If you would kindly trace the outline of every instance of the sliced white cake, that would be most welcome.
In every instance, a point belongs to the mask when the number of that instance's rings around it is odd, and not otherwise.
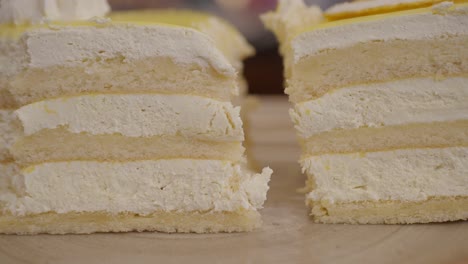
[[[311,207],[311,215],[315,221],[326,223],[418,223],[462,220],[468,217],[468,4],[447,2],[431,6],[433,1],[395,1],[373,0],[336,5],[317,17],[316,22],[295,23],[305,19],[297,18],[291,21],[283,12],[294,6],[305,5],[299,1],[282,1],[278,10],[263,17],[266,25],[277,34],[281,42],[286,65],[286,91],[294,105],[290,112],[303,148],[302,167],[308,178],[307,204]],[[281,32],[283,27],[293,27],[296,34],[285,37]],[[303,11],[295,13],[301,17]]]
[[[105,17],[107,1],[79,1],[67,0],[72,12],[59,4],[57,14],[41,5],[36,13],[3,18],[0,27],[0,60],[11,60],[12,68],[0,70],[0,78],[18,106],[15,114],[22,126],[21,135],[9,149],[21,170],[14,175],[13,186],[1,194],[3,213],[0,217],[0,232],[22,234],[50,233],[54,234],[137,231],[186,232],[229,232],[250,231],[261,225],[259,212],[266,198],[271,171],[266,167],[261,174],[253,172],[247,168],[243,145],[244,135],[240,111],[232,102],[238,95],[242,78],[237,72],[242,69],[242,60],[254,52],[237,30],[224,21],[208,15],[187,11],[162,10],[115,13]],[[4,0],[3,8],[16,8],[13,2]]]

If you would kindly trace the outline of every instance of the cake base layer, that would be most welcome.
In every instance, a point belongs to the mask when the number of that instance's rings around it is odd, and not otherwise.
[[[340,223],[351,224],[408,224],[419,223],[442,222],[464,220],[468,220],[468,195],[461,197],[436,197],[430,198],[424,201],[368,201],[345,203],[331,203],[324,201],[317,202],[308,199],[307,203],[311,210],[311,215],[314,221],[320,223],[336,224]]]
[[[193,233],[244,232],[251,231],[257,228],[261,225],[261,221],[259,213],[255,211],[221,212],[217,213],[189,212],[185,213],[173,212],[165,212],[161,211],[145,216],[134,214],[123,214],[113,215],[100,212],[90,213],[69,213],[65,214],[47,213],[36,215],[17,217],[10,215],[0,215],[0,233],[28,235],[43,233],[54,234],[87,234],[99,232],[132,232],[153,231],[171,233]]]
[[[52,161],[82,160],[119,161],[155,159],[187,158],[204,159],[213,159],[237,161],[241,161],[244,150],[241,142],[218,142],[201,140],[179,136],[134,137],[127,137],[119,134],[105,135],[93,135],[85,133],[72,133],[63,128],[48,130],[43,130],[30,136],[19,139],[12,148],[12,152],[17,162],[22,165]]]
[[[168,58],[150,58],[138,61],[125,61],[125,58],[105,59],[105,63],[99,57],[84,61],[82,66],[64,67],[32,68],[13,77],[10,83],[10,90],[19,104],[23,105],[49,98],[55,98],[61,96],[69,96],[90,93],[116,93],[120,92],[131,93],[188,94],[208,97],[225,101],[229,100],[233,94],[238,94],[235,78],[229,78],[218,73],[212,69],[204,69],[197,65],[187,65],[177,64]]]
[[[301,140],[301,144],[303,149],[303,157],[333,153],[369,152],[407,148],[437,148],[463,146],[468,146],[468,121],[459,121],[455,122],[439,122],[424,124],[415,124],[400,126],[389,126],[378,128],[362,128],[350,130],[344,130],[327,132],[319,134],[308,139]]]

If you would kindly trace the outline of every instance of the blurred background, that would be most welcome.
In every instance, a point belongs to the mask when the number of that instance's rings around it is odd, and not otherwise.
[[[182,8],[193,9],[212,13],[222,17],[234,24],[248,39],[251,44],[256,48],[257,52],[256,56],[246,61],[245,74],[249,83],[250,92],[254,94],[283,94],[282,61],[277,51],[277,44],[275,39],[272,34],[265,30],[259,18],[259,15],[275,8],[277,4],[277,0],[109,0],[113,10],[120,10],[150,8]],[[314,4],[319,5],[324,9],[336,3],[344,1],[336,0],[304,0],[309,4]]]

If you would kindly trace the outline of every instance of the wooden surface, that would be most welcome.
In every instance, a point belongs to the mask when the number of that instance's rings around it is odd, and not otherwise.
[[[32,236],[0,236],[0,263],[195,263],[425,263],[444,263],[455,264],[468,263],[468,222],[460,222],[443,224],[390,226],[372,225],[365,226],[353,225],[325,225],[312,223],[308,217],[303,195],[297,193],[296,189],[302,187],[304,180],[296,161],[299,155],[293,130],[287,114],[288,105],[284,98],[262,98],[262,105],[253,118],[254,139],[256,143],[254,150],[262,165],[270,165],[275,171],[270,185],[271,187],[266,205],[262,212],[265,224],[263,228],[253,233],[207,235],[142,233],[80,235],[55,236],[48,235]]]

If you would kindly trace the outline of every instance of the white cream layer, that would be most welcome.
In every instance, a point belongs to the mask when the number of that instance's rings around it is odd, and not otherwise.
[[[0,23],[13,23],[17,24],[24,23],[40,23],[48,20],[63,21],[86,20],[95,17],[101,17],[105,15],[110,11],[110,7],[106,0],[0,0]]]
[[[468,77],[454,77],[439,81],[429,78],[418,78],[346,87],[331,92],[317,99],[297,104],[290,112],[300,137],[307,138],[316,134],[333,130],[350,129],[362,127],[379,127],[393,125],[403,125],[413,123],[424,123],[463,120],[468,120]]]
[[[100,94],[98,95],[86,95],[46,100],[27,105],[21,108],[16,112],[23,125],[25,135],[31,135],[43,129],[52,129],[63,126],[72,133],[86,132],[94,135],[118,133],[130,137],[145,137],[167,135],[180,135],[214,141],[243,141],[242,121],[240,117],[240,107],[235,107],[229,102],[223,102],[199,96],[181,95],[147,94]]]
[[[0,162],[5,160],[7,157],[8,149],[20,135],[21,131],[15,115],[13,110],[0,109]]]
[[[316,55],[322,52],[326,52],[330,50],[346,48],[360,43],[396,40],[430,40],[436,38],[443,38],[449,36],[464,35],[468,35],[468,6],[453,8],[453,4],[442,3],[434,7],[434,12],[430,13],[423,13],[400,16],[382,16],[382,18],[377,20],[364,20],[360,22],[345,24],[317,29],[305,32],[297,36],[292,42],[294,62],[297,62],[303,58]]]
[[[236,71],[226,58],[216,46],[214,41],[205,34],[194,29],[167,25],[100,24],[96,23],[96,26],[71,26],[30,29],[24,33],[15,45],[21,47],[22,56],[16,57],[9,64],[16,69],[43,68],[58,66],[86,66],[86,60],[95,60],[105,62],[106,60],[117,59],[123,62],[128,62],[156,58],[168,58],[178,64],[185,65],[198,65],[203,69],[213,69],[219,74],[230,77],[236,77]],[[0,50],[0,56],[3,49],[9,47],[1,45]]]
[[[321,200],[332,202],[346,202],[370,200],[384,200],[417,201],[423,200],[433,196],[468,196],[468,147],[454,147],[453,148],[431,149],[410,149],[381,152],[346,154],[334,154],[309,157],[303,161],[303,169],[315,179],[316,189],[308,194],[308,198],[316,201]]]
[[[141,161],[121,163],[81,161],[54,163],[45,163],[22,170],[23,189],[19,191],[25,194],[17,197],[4,195],[2,199],[7,201],[6,210],[16,215],[33,214],[49,212],[63,213],[74,212],[89,212],[100,211],[112,213],[129,212],[146,215],[158,210],[171,211],[233,211],[241,209],[253,210],[261,208],[266,198],[270,176],[272,172],[269,168],[265,168],[261,174],[250,173],[239,166],[226,161],[173,159],[173,160]]]

